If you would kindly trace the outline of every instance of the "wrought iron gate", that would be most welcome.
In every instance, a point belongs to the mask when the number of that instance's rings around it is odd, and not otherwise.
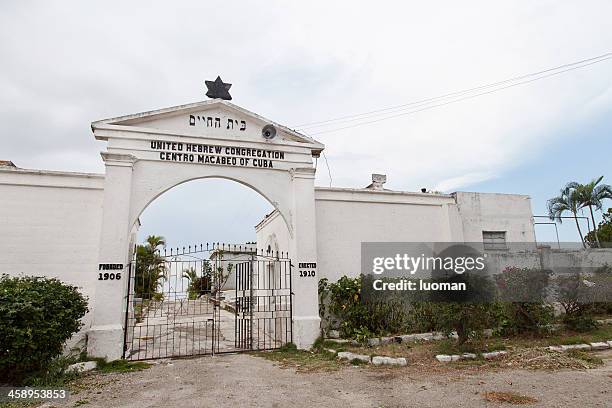
[[[124,358],[134,360],[189,356],[243,351],[276,349],[292,341],[292,318],[291,263],[286,253],[264,252],[251,246],[212,244],[153,252],[143,248],[135,250],[135,257],[130,265],[125,317]]]

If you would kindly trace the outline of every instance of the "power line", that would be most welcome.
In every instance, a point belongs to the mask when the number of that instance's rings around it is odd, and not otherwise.
[[[310,133],[313,135],[335,132],[341,130],[369,124],[397,117],[411,114],[465,100],[495,92],[516,86],[532,82],[598,63],[612,58],[612,52],[594,57],[529,74],[518,76],[508,79],[460,91],[445,94],[437,97],[429,98],[409,103],[375,110],[359,114],[350,115],[318,122],[313,122],[302,125],[302,129],[330,126],[336,124],[360,121],[383,115],[388,115],[381,118],[357,123],[353,125]],[[495,88],[491,90],[470,95],[472,93],[482,89]],[[420,106],[424,106],[423,108],[410,110],[411,111],[404,112],[408,107],[415,108]],[[450,101],[435,104],[431,104],[437,101],[441,101],[452,98]],[[402,113],[390,115],[396,111]],[[520,81],[527,78],[533,78],[528,80]],[[459,96],[468,94],[468,96],[461,97]],[[499,85],[509,84],[505,86]]]

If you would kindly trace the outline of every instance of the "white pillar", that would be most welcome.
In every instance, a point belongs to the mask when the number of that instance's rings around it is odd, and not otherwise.
[[[123,349],[125,309],[126,305],[125,295],[128,278],[130,225],[129,221],[132,175],[133,166],[137,158],[131,155],[106,153],[101,153],[106,167],[102,225],[98,260],[98,264],[124,264],[124,270],[100,271],[98,266],[94,272],[96,277],[95,302],[90,307],[93,311],[92,326],[88,333],[88,344],[87,351],[90,356],[106,358],[110,361],[121,358]],[[121,280],[97,280],[99,272],[121,272]]]
[[[292,275],[292,290],[294,294],[292,306],[293,312],[293,341],[300,349],[310,348],[320,334],[320,321],[318,303],[318,275],[305,277],[299,277],[300,263],[317,263],[316,232],[315,195],[314,189],[315,168],[301,168],[291,170],[293,189],[293,204],[291,217],[294,231],[290,252],[293,264]]]

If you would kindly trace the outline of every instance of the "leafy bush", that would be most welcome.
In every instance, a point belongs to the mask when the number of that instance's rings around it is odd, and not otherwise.
[[[597,327],[597,323],[594,317],[595,310],[594,293],[592,282],[587,281],[583,274],[578,273],[567,274],[561,275],[556,277],[556,300],[560,303],[564,310],[563,321],[568,328],[578,331],[588,331]]]
[[[372,278],[360,276],[353,279],[343,275],[336,283],[329,283],[326,278],[319,281],[319,311],[325,325],[338,327],[342,336],[346,338],[353,338],[359,341],[364,341],[368,338],[389,333],[399,333],[404,329],[407,321],[407,316],[404,305],[400,299],[391,298],[368,290],[366,297],[362,292],[362,287],[368,288],[372,285],[363,280]]]
[[[547,330],[554,319],[554,308],[545,302],[550,282],[551,271],[537,269],[508,267],[500,274],[495,276],[499,297],[501,301],[502,314],[500,317],[502,334],[539,333]]]
[[[481,337],[484,329],[497,326],[496,320],[499,314],[497,305],[495,301],[495,287],[492,281],[488,276],[477,273],[466,272],[462,274],[453,274],[446,277],[439,276],[433,280],[434,282],[447,283],[465,284],[466,289],[457,291],[430,291],[426,295],[435,315],[434,326],[436,330],[448,334],[454,331],[458,337],[458,344],[462,344],[473,337]]]
[[[44,372],[50,367],[53,360],[61,354],[64,342],[80,329],[82,324],[80,320],[88,310],[86,298],[78,292],[76,287],[67,285],[56,279],[33,277],[10,277],[4,274],[0,279],[0,351],[0,381],[19,383],[28,375]]]
[[[408,316],[409,320],[408,325],[409,331],[417,333],[422,332],[429,332],[437,330],[438,325],[437,321],[438,309],[435,303],[424,301],[417,301],[412,303],[412,308]]]
[[[597,228],[596,231],[592,231],[585,235],[585,241],[590,247],[595,248],[597,247],[597,239],[598,238],[602,248],[612,248],[612,208],[608,208],[607,212],[603,214],[602,219]],[[595,234],[598,234],[596,238]]]
[[[441,303],[436,305],[439,312],[439,317],[437,323],[437,329],[447,334],[454,330],[457,334],[458,338],[458,343],[462,344],[471,338],[476,337],[481,337],[484,329],[491,327],[493,323],[495,315],[492,310],[492,304],[488,303]]]

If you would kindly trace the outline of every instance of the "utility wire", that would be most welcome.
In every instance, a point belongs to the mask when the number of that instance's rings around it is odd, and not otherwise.
[[[301,126],[302,129],[330,126],[336,124],[360,121],[374,117],[385,115],[389,115],[378,119],[364,122],[360,122],[353,125],[310,133],[313,135],[328,133],[377,122],[422,111],[433,108],[442,106],[495,92],[516,86],[532,82],[598,63],[612,58],[612,52],[595,57],[559,66],[534,73],[519,76],[489,84],[484,85],[460,91],[445,94],[437,97],[429,98],[405,104],[393,106],[359,114],[345,116],[318,122],[312,122]],[[479,90],[489,89],[493,87],[494,89],[472,95],[469,94]],[[420,106],[426,106],[420,109],[414,109],[407,112],[403,112],[409,107],[414,108]],[[442,103],[432,104],[437,101],[440,101],[454,97],[454,99]],[[534,77],[537,77],[528,80],[520,81],[523,79]],[[468,94],[468,96],[457,98],[458,96]],[[403,113],[391,115],[395,111]],[[509,84],[504,87],[499,85]]]

